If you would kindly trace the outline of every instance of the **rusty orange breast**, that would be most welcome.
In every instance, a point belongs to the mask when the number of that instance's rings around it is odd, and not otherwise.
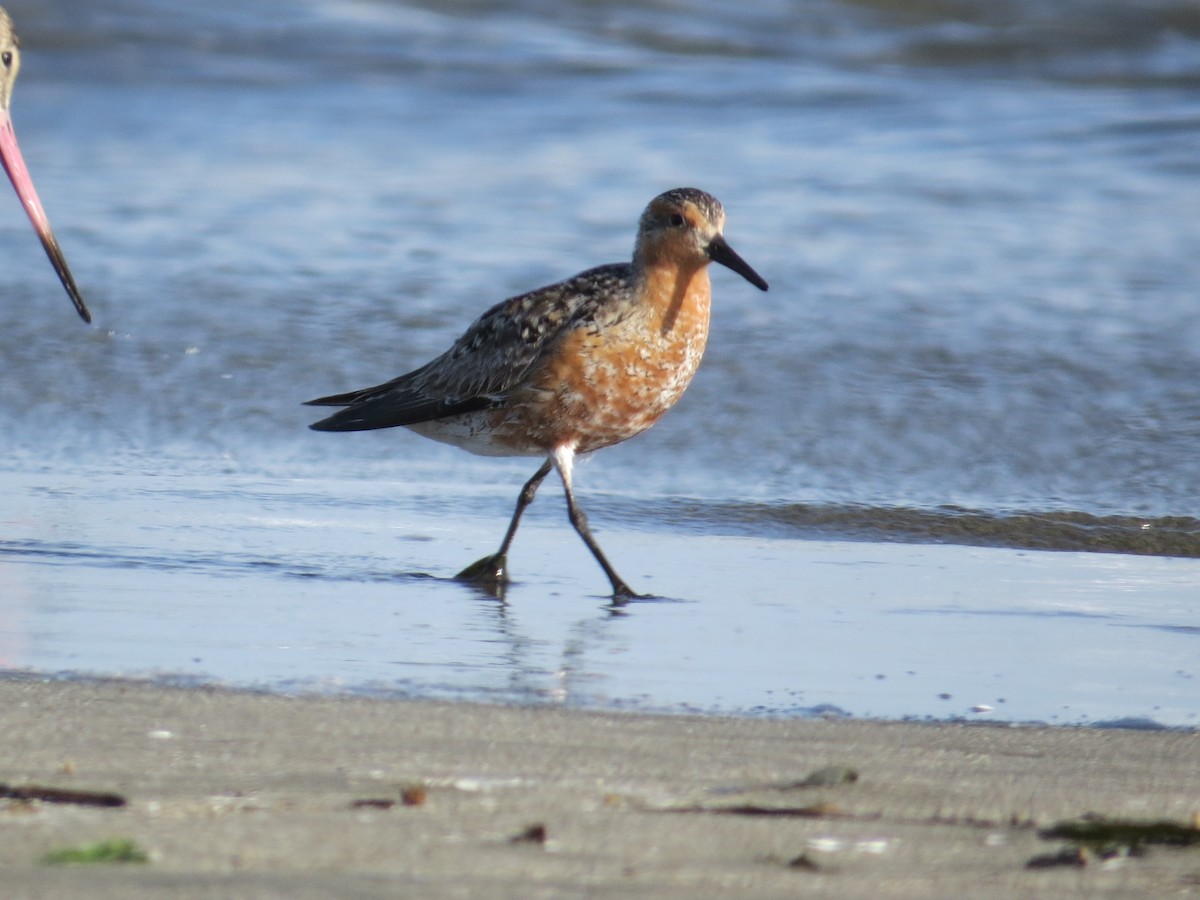
[[[605,324],[588,323],[562,336],[526,386],[514,393],[497,423],[496,439],[516,449],[531,445],[548,451],[565,443],[584,453],[624,441],[654,424],[681,397],[698,368],[705,347],[709,326],[710,288],[706,269],[700,267],[689,273],[647,270],[642,291]]]

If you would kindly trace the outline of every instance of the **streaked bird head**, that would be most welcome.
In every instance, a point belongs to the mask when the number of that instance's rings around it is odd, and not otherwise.
[[[676,188],[659,195],[650,202],[641,216],[634,258],[645,266],[666,260],[684,266],[689,264],[700,267],[712,260],[736,272],[764,292],[769,288],[767,282],[727,244],[723,235],[725,216],[722,204],[710,194],[695,188]]]

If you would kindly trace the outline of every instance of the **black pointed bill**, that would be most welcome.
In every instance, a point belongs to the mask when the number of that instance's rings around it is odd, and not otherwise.
[[[718,235],[710,241],[707,251],[711,260],[725,266],[743,277],[752,284],[763,291],[768,291],[768,283],[727,244],[723,236]]]

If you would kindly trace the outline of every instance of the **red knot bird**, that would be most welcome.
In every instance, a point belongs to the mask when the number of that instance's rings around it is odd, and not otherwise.
[[[699,366],[709,330],[711,288],[707,267],[712,260],[732,269],[764,292],[769,286],[723,239],[724,209],[716,197],[695,188],[677,188],[655,197],[643,211],[631,262],[598,266],[567,280],[502,301],[481,315],[445,353],[420,368],[380,385],[309,401],[310,405],[346,407],[310,427],[322,431],[354,431],[405,426],[419,434],[483,455],[547,457],[520,492],[513,517],[498,551],[461,571],[457,577],[498,590],[507,579],[507,555],[522,514],[553,466],[563,481],[570,521],[611,582],[616,601],[638,596],[614,569],[599,546],[573,493],[572,473],[575,457],[625,441],[652,426],[682,395]]]
[[[5,10],[0,6],[0,160],[11,181],[21,203],[62,283],[73,302],[78,313],[85,322],[91,322],[91,315],[82,298],[56,239],[26,167],[16,139],[9,112],[12,88],[20,66],[18,43],[10,18]]]

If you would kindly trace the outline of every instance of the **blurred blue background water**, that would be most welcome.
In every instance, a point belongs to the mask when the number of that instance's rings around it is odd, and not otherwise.
[[[91,558],[135,576],[152,559],[188,567],[188,511],[223,497],[205,520],[237,519],[256,486],[288,482],[289,511],[261,550],[354,580],[359,558],[332,524],[312,548],[296,536],[353,508],[413,532],[455,524],[425,557],[423,545],[396,566],[447,575],[497,541],[529,463],[480,460],[404,433],[310,434],[303,399],[381,381],[427,360],[495,300],[629,255],[637,216],[650,196],[675,185],[699,185],[725,202],[729,242],[772,283],[763,295],[723,270],[714,272],[714,327],[705,361],[687,396],[657,428],[580,470],[580,495],[623,575],[670,591],[672,569],[693,562],[682,536],[779,538],[772,560],[811,553],[798,539],[891,541],[1133,553],[1174,559],[1172,597],[1200,596],[1200,537],[1200,8],[1184,0],[944,0],[937,2],[411,2],[327,0],[179,5],[158,0],[6,0],[25,53],[12,111],[28,164],[97,324],[88,330],[74,316],[15,201],[0,194],[0,456],[11,515],[0,512],[0,548],[17,568],[48,554],[72,560],[57,576],[100,592]],[[113,549],[106,527],[154,519],[164,478],[186,484],[178,516]],[[513,554],[518,575],[538,575],[538,521],[562,528],[561,502],[548,491]],[[609,537],[628,528],[678,550],[628,573]],[[1195,657],[1195,622],[1178,610],[1160,620],[1182,655]],[[222,588],[286,603],[288,587],[233,579]],[[569,590],[598,592],[603,580],[580,555]],[[767,592],[806,604],[803,574],[784,584],[774,573]],[[68,515],[35,503],[42,494],[76,498]],[[15,665],[48,666],[53,655],[12,654]],[[480,517],[479,546],[462,547],[470,516]],[[231,523],[225,546],[244,540]]]

